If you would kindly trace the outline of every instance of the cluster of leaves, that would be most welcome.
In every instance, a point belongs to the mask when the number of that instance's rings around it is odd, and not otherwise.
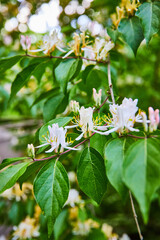
[[[139,204],[145,224],[148,220],[150,204],[160,186],[159,185],[160,180],[159,159],[159,139],[142,134],[138,135],[133,138],[126,136],[119,138],[116,134],[108,137],[95,134],[90,140],[90,146],[83,149],[79,158],[79,153],[74,153],[73,158],[79,159],[77,167],[77,176],[79,185],[82,191],[100,205],[107,188],[108,180],[124,201],[127,197],[129,189],[132,192]],[[10,96],[6,97],[6,103],[11,104],[14,102],[17,93],[28,83],[29,79],[33,76],[40,82],[43,74],[48,67],[54,76],[49,91],[39,91],[38,96],[35,92],[35,98],[31,106],[43,103],[43,119],[46,124],[36,132],[36,140],[41,140],[49,125],[57,122],[60,126],[64,126],[70,122],[73,117],[67,117],[54,119],[57,115],[62,113],[66,108],[70,100],[74,99],[85,105],[92,101],[92,87],[97,89],[100,87],[108,91],[109,87],[107,83],[107,67],[100,64],[98,66],[92,65],[87,66],[85,70],[81,71],[82,63],[82,58],[72,59],[57,59],[52,56],[38,57],[32,58],[26,55],[18,55],[13,57],[0,60],[0,73],[2,74],[20,61],[25,63],[22,71],[18,73],[12,84]],[[1,184],[0,189],[0,193],[14,185],[18,181],[21,185],[31,176],[38,172],[34,180],[34,192],[36,200],[47,217],[49,236],[52,232],[54,223],[68,197],[69,187],[69,182],[67,173],[61,161],[66,157],[62,155],[58,160],[47,160],[34,162],[33,159],[27,157],[3,160],[0,169],[4,169],[0,172],[0,178]],[[140,6],[135,16],[128,18],[122,19],[117,30],[107,30],[111,37],[115,43],[120,34],[136,54],[138,48],[144,37],[148,43],[153,35],[159,31],[160,22],[159,24],[160,3],[155,1],[144,3]],[[102,110],[105,111],[108,107],[107,103]],[[154,134],[159,137],[159,130]],[[0,92],[4,92],[2,87]],[[83,90],[83,97],[81,93]]]
[[[148,2],[141,4],[135,14],[135,16],[131,16],[128,18],[122,18],[118,26],[117,30],[108,29],[108,33],[109,33],[114,42],[116,42],[119,35],[121,35],[124,40],[132,49],[135,55],[136,55],[138,47],[139,47],[141,43],[145,38],[147,45],[151,39],[153,35],[159,32],[160,26],[159,16],[160,14],[160,2]]]

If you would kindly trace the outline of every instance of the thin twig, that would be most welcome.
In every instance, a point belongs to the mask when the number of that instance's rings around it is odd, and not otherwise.
[[[65,60],[66,59],[81,59],[94,62],[99,63],[105,64],[109,62],[107,61],[99,61],[95,59],[91,59],[81,56],[70,56],[63,58],[63,56],[51,56],[53,55],[47,56],[39,56],[35,55],[26,54],[21,56],[24,56],[36,58],[51,58],[52,59],[53,58]]]
[[[107,101],[109,98],[109,96],[106,97],[106,98],[100,106],[95,109],[94,108],[94,112],[98,111]]]
[[[137,228],[140,240],[143,240],[143,236],[142,236],[140,227],[138,222],[138,218],[136,213],[133,200],[132,195],[130,190],[129,193],[131,204],[132,209],[134,218],[136,223]]]
[[[115,104],[115,100],[113,91],[113,87],[111,77],[110,63],[110,58],[108,54],[108,82],[111,96],[113,104]]]
[[[141,139],[145,139],[147,137],[142,137],[129,134],[126,135],[129,137]]]

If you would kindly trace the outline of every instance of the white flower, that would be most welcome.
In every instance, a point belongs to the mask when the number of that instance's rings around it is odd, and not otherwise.
[[[133,128],[135,122],[139,119],[139,115],[136,117],[135,115],[138,109],[137,104],[138,100],[136,99],[133,101],[130,97],[129,99],[125,98],[124,99],[121,105],[115,104],[109,106],[109,109],[112,115],[112,120],[111,118],[107,126],[109,129],[109,127],[113,128],[105,132],[97,132],[99,133],[103,135],[107,135],[115,131],[119,133],[122,133],[130,131],[140,131],[137,129]],[[98,131],[94,131],[96,132]]]
[[[31,45],[31,37],[27,36],[21,35],[20,43],[23,49],[24,51],[25,49],[25,51],[30,49]]]
[[[110,41],[106,43],[105,44],[101,52],[100,53],[99,58],[105,60],[107,55],[108,55],[108,52],[114,47],[114,43],[113,43]]]
[[[123,234],[121,238],[119,239],[122,240],[130,240],[129,236],[127,234]]]
[[[159,111],[157,108],[154,112],[154,109],[151,107],[150,106],[148,110],[149,112],[149,118],[150,122],[149,127],[149,131],[152,132],[156,130],[157,130],[157,129],[159,122]]]
[[[13,229],[14,231],[12,240],[22,239],[26,239],[34,237],[38,237],[40,235],[39,231],[39,227],[40,226],[36,225],[35,219],[29,217],[28,216],[25,220],[20,223],[18,227],[15,226]]]
[[[55,29],[52,34],[50,36],[46,35],[43,38],[43,42],[40,49],[35,50],[31,50],[31,52],[36,52],[43,51],[45,55],[46,54],[49,54],[55,50],[55,48],[56,48],[61,51],[64,52],[66,52],[61,48],[62,46],[62,42],[58,35],[58,33]]]
[[[101,103],[102,89],[99,90],[97,94],[97,92],[95,88],[93,88],[93,97],[96,104],[96,106],[100,106],[101,104]]]
[[[142,123],[143,123],[144,129],[147,133],[148,129],[148,122],[149,124],[149,132],[153,132],[153,131],[157,130],[157,128],[159,124],[160,119],[159,114],[159,109],[157,109],[154,111],[155,110],[151,107],[148,108],[149,116],[149,120],[147,120],[147,116],[145,112],[141,111],[140,114],[140,115],[142,119],[138,119],[137,122]]]
[[[56,124],[55,124],[52,124],[52,126],[48,126],[49,134],[48,139],[46,136],[45,138],[46,142],[39,146],[37,146],[37,148],[49,145],[51,145],[51,149],[50,149],[47,151],[44,152],[49,153],[53,151],[58,152],[59,146],[61,145],[60,153],[61,152],[62,152],[64,148],[66,149],[75,150],[79,150],[74,148],[68,147],[68,143],[65,142],[65,138],[67,130],[62,127],[59,127],[57,122]]]
[[[70,171],[69,173],[68,171],[68,177],[70,182],[72,183],[76,182],[77,176],[76,178],[76,173],[74,171]]]
[[[93,120],[93,113],[94,109],[90,107],[89,108],[85,108],[82,106],[79,110],[79,117],[80,118],[76,119],[76,124],[73,126],[66,126],[65,128],[67,129],[76,127],[80,127],[82,132],[75,140],[80,140],[83,136],[86,137],[88,132],[90,137],[91,135],[91,131],[96,132],[101,133],[97,131],[94,129],[102,130],[106,130],[106,126],[98,126],[94,125]]]
[[[77,204],[82,202],[82,201],[78,191],[75,189],[70,189],[68,198],[65,204],[66,205],[71,205],[69,206],[74,207],[76,203]]]

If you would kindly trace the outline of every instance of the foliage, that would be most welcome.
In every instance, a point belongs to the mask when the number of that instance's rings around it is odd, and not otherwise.
[[[37,202],[45,216],[45,228],[47,220],[48,232],[48,237],[52,238],[53,231],[55,239],[60,239],[68,216],[68,210],[63,208],[68,198],[70,185],[66,169],[77,168],[77,179],[80,188],[97,208],[106,196],[106,192],[112,186],[114,190],[118,192],[123,202],[127,201],[129,192],[133,194],[139,205],[145,225],[148,221],[151,204],[154,198],[159,198],[160,179],[159,164],[159,158],[160,150],[159,145],[160,133],[157,129],[159,122],[159,110],[154,110],[150,106],[147,120],[146,108],[150,105],[150,99],[154,96],[151,102],[155,107],[159,107],[158,81],[159,73],[158,68],[160,55],[157,49],[159,45],[160,13],[160,3],[156,1],[139,4],[138,1],[127,1],[120,2],[116,15],[112,16],[112,26],[104,25],[107,31],[104,37],[94,37],[88,30],[86,34],[77,30],[71,37],[67,31],[65,36],[69,47],[60,45],[61,41],[56,30],[47,38],[47,45],[45,39],[38,50],[44,53],[36,53],[37,45],[32,43],[31,50],[26,39],[25,53],[7,57],[0,60],[0,76],[2,80],[2,85],[0,89],[0,103],[2,107],[2,120],[8,117],[19,116],[43,119],[44,125],[37,127],[37,130],[26,143],[34,142],[37,149],[35,158],[35,149],[33,145],[29,146],[28,157],[4,159],[0,166],[1,193],[10,188],[18,181],[21,187],[26,180],[30,180],[34,185],[34,195]],[[93,239],[94,235],[101,239],[107,239],[103,232],[92,221],[88,221],[84,207],[80,206],[78,210],[82,223],[86,223],[94,230],[87,239]],[[11,90],[9,94],[5,91],[6,83],[11,83]],[[99,1],[93,2],[93,8],[102,7]],[[149,72],[154,64],[155,70],[148,77],[146,68]],[[16,204],[12,206],[11,214],[19,208]],[[138,110],[137,103],[140,97],[140,105],[144,110]],[[132,88],[128,83],[130,77],[134,82]],[[74,232],[79,225],[75,225],[73,220]],[[145,41],[150,45],[146,51]],[[150,57],[147,63],[145,61],[146,55]],[[112,13],[111,3],[108,8]],[[123,96],[123,102],[118,96]],[[132,49],[134,56],[127,46]],[[142,65],[145,70],[138,66]]]

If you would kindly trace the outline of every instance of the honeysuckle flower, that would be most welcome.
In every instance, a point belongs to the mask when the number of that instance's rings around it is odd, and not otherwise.
[[[149,116],[149,120],[147,120],[147,116],[145,112],[141,111],[140,114],[142,117],[142,119],[137,120],[137,122],[142,123],[143,123],[144,129],[147,133],[148,129],[148,123],[149,125],[149,132],[153,132],[153,131],[157,130],[157,128],[159,124],[160,120],[159,113],[159,109],[157,109],[154,111],[155,110],[151,107],[149,107],[148,110]]]
[[[56,49],[56,48],[62,52],[66,52],[62,49],[62,40],[59,38],[58,33],[55,29],[50,36],[46,35],[43,38],[43,42],[40,49],[35,50],[31,50],[31,52],[36,52],[43,51],[44,53],[44,54],[48,55]]]
[[[34,145],[32,144],[28,144],[27,153],[28,151],[28,156],[32,158],[36,157],[35,156],[35,152]]]
[[[69,56],[69,55],[73,53],[77,56],[81,56],[83,51],[83,47],[84,48],[87,46],[88,42],[86,42],[86,38],[89,37],[85,35],[85,32],[81,33],[80,35],[76,33],[75,32],[73,36],[73,40],[69,45],[69,46],[71,50],[64,56],[62,57],[65,58]]]
[[[125,13],[124,8],[125,7],[121,7],[121,8],[117,6],[116,9],[116,13],[113,13],[111,16],[112,21],[115,27],[117,28],[119,24],[119,22],[120,22],[122,18],[124,18]]]
[[[129,236],[128,235],[124,233],[120,239],[121,240],[131,240]]]
[[[107,128],[111,128],[111,129],[105,132],[101,132],[95,131],[103,135],[107,135],[113,132],[124,133],[128,132],[129,131],[140,131],[137,129],[133,128],[135,122],[139,119],[139,115],[135,116],[135,115],[138,110],[137,104],[138,100],[136,99],[133,101],[130,97],[129,99],[125,98],[124,99],[121,105],[115,104],[109,106],[109,109],[112,115],[112,117],[108,122]]]
[[[149,118],[150,122],[149,127],[149,131],[152,132],[156,130],[157,130],[158,125],[160,120],[159,115],[159,109],[157,109],[154,111],[155,110],[151,107],[150,106],[148,110],[149,114]]]
[[[24,51],[25,49],[25,51],[30,49],[31,45],[31,37],[27,36],[21,35],[20,43],[23,49]]]
[[[70,110],[74,112],[74,113],[78,113],[80,108],[79,104],[80,103],[74,100],[71,100],[70,103]]]
[[[75,204],[79,204],[79,203],[83,202],[83,199],[82,201],[78,191],[75,189],[70,189],[68,198],[65,204],[66,205],[70,205],[71,207],[75,207]]]
[[[138,8],[139,4],[140,6],[139,0],[131,0],[133,1],[127,0],[122,0],[121,5],[123,7],[126,9],[127,13],[133,15],[136,10],[137,12]]]
[[[35,147],[37,148],[49,145],[51,145],[51,148],[47,151],[44,152],[49,153],[53,151],[58,152],[60,146],[61,144],[60,152],[63,152],[64,149],[77,150],[79,150],[74,148],[68,147],[68,143],[65,142],[66,135],[67,129],[62,128],[64,127],[59,127],[58,123],[54,124],[51,125],[53,126],[48,126],[49,133],[47,137],[43,137],[45,138],[45,143],[41,144],[42,145]]]
[[[114,43],[110,42],[112,41],[107,41],[106,39],[102,38],[103,39],[97,38],[95,40],[95,44],[93,46],[93,52],[94,50],[96,60],[105,60],[107,55],[108,55],[108,52],[114,47]]]
[[[88,132],[90,137],[92,132],[91,131],[101,133],[95,130],[95,129],[100,130],[106,130],[106,126],[98,126],[94,125],[93,118],[93,113],[94,109],[90,107],[89,108],[85,108],[82,106],[79,110],[79,117],[77,118],[75,118],[76,124],[72,126],[67,126],[65,127],[66,129],[78,127],[82,130],[79,131],[83,132],[74,140],[80,140],[83,136],[86,137]]]
[[[72,232],[73,232],[74,235],[79,235],[84,236],[88,235],[91,230],[91,229],[95,228],[99,228],[99,223],[95,221],[92,219],[88,219],[86,220],[83,222],[82,222],[78,220],[75,224],[74,222],[74,227]]]
[[[96,106],[100,106],[101,104],[101,103],[102,89],[99,90],[97,94],[97,92],[95,88],[93,88],[93,97],[96,104]]]
[[[28,194],[31,194],[32,192],[33,187],[32,184],[28,183],[23,183],[22,187],[22,191],[20,188],[19,184],[17,182],[14,186],[4,191],[0,196],[5,198],[9,200],[15,199],[17,201],[24,200],[24,202],[27,198]]]
[[[19,224],[18,227],[16,226],[13,227],[14,233],[13,231],[13,236],[15,236],[11,239],[13,240],[22,239],[29,239],[34,237],[38,237],[40,235],[39,230],[39,225],[37,225],[35,220],[34,218],[26,217],[26,219]]]
[[[74,171],[70,171],[69,173],[68,171],[68,177],[70,182],[72,183],[76,182],[77,179],[76,174]]]

